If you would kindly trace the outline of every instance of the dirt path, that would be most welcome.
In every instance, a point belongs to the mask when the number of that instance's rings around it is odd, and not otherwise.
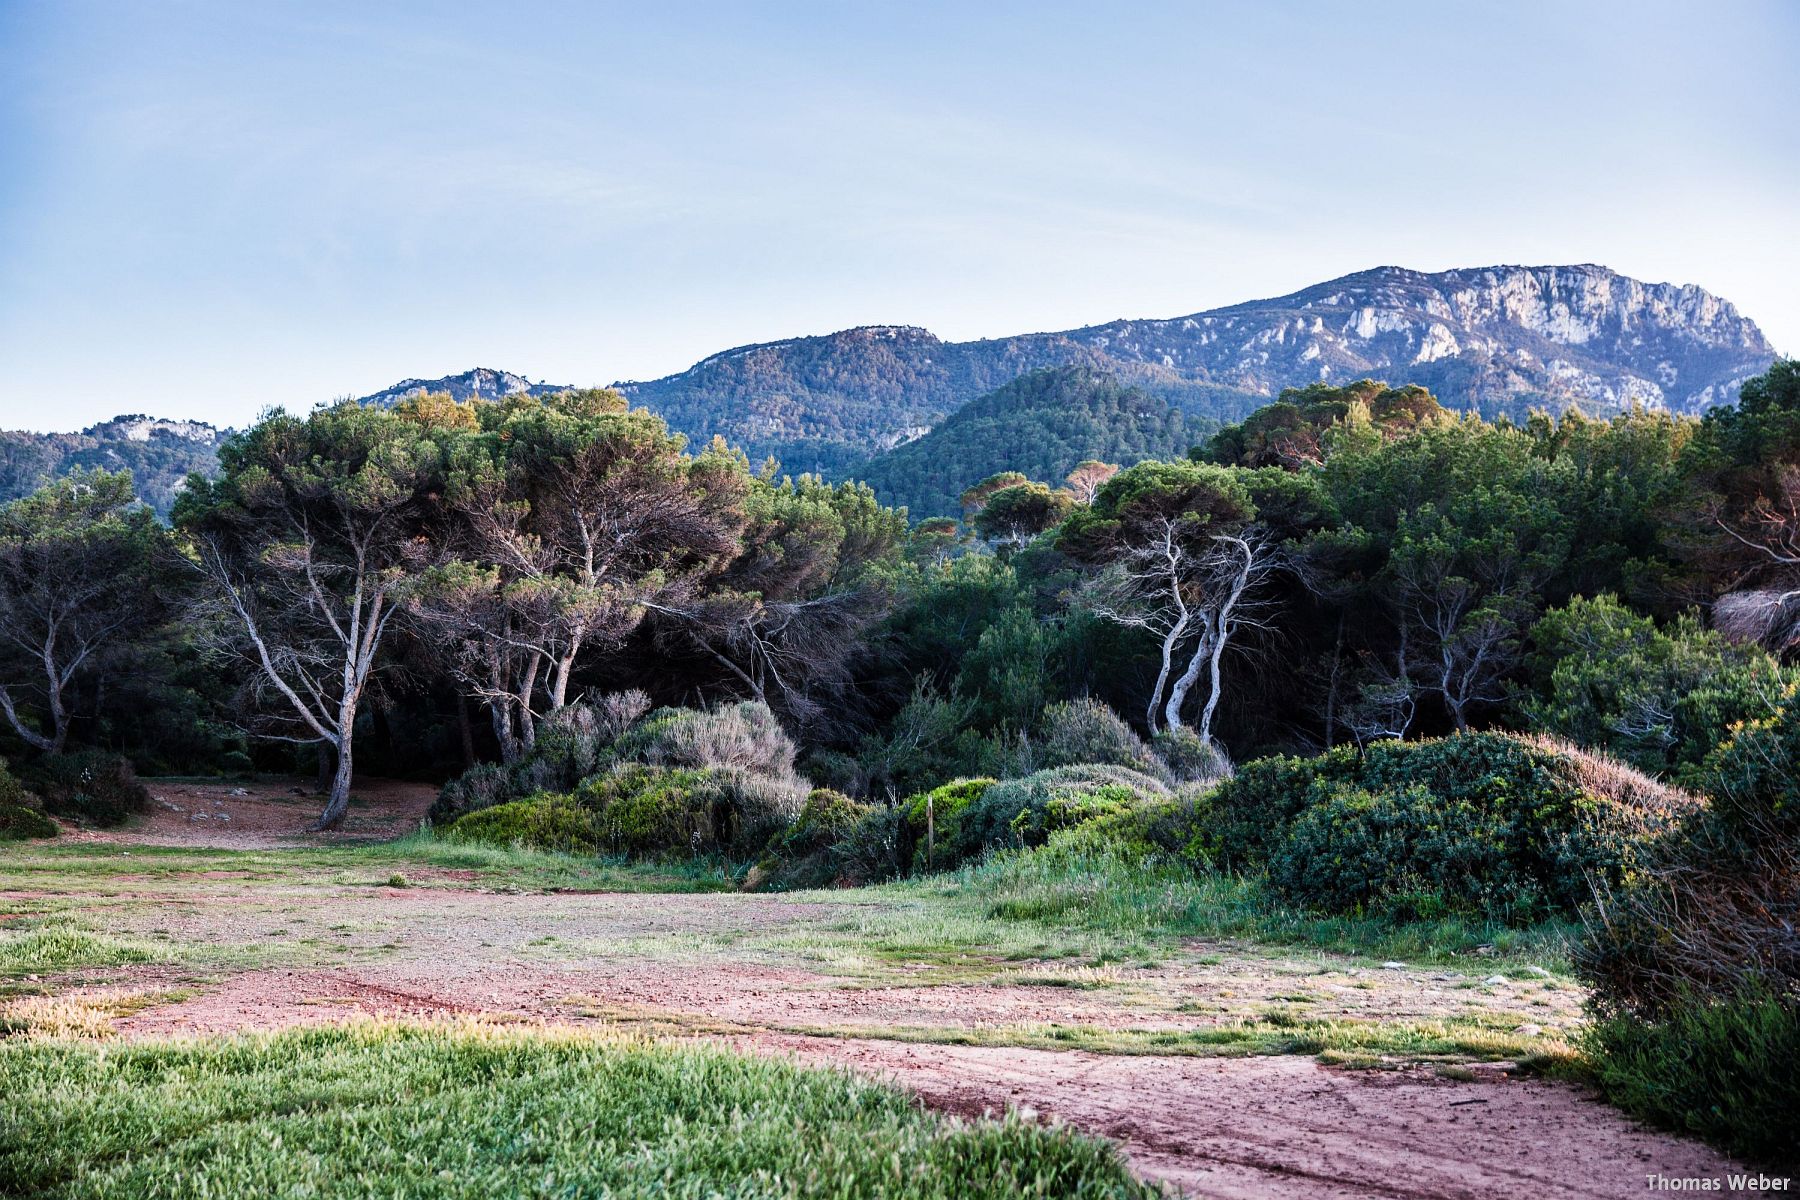
[[[112,889],[86,903],[88,917],[123,935],[212,947],[286,965],[195,969],[171,963],[119,967],[68,980],[62,996],[188,993],[117,1020],[127,1037],[277,1028],[364,1016],[407,1018],[473,1015],[549,1023],[607,1024],[670,1036],[716,1038],[759,1053],[788,1055],[888,1077],[940,1109],[968,1116],[1016,1108],[1116,1139],[1141,1174],[1207,1197],[1639,1197],[1649,1176],[1718,1177],[1736,1166],[1700,1145],[1644,1130],[1574,1087],[1481,1067],[1460,1081],[1421,1067],[1345,1071],[1301,1056],[1225,1057],[1024,1048],[1030,1037],[1082,1030],[1142,1039],[1159,1031],[1202,1032],[1274,1010],[1323,1020],[1465,1020],[1566,1032],[1579,1018],[1579,992],[1563,980],[1514,978],[1501,983],[1432,968],[1384,969],[1328,956],[1229,944],[1193,945],[1155,961],[1093,968],[1053,957],[1006,963],[997,951],[976,961],[929,950],[932,914],[852,893],[787,897],[731,894],[497,894],[441,870],[430,887],[378,887],[386,872],[371,868],[362,879],[341,871],[250,879],[228,869],[112,878]],[[302,810],[275,797],[224,797],[234,821],[186,821],[172,811],[129,836],[187,843],[254,837],[292,845]],[[400,791],[364,816],[391,829],[413,819],[427,797]],[[264,829],[238,822],[246,799],[270,810]],[[176,807],[221,798],[197,788],[163,796]]]

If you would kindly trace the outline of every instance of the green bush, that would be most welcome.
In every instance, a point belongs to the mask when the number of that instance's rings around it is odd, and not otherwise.
[[[1590,1023],[1583,1036],[1583,1048],[1593,1067],[1595,1080],[1609,1101],[1644,1120],[1709,1141],[1731,1153],[1778,1168],[1800,1167],[1800,1140],[1796,1139],[1795,1120],[1800,1111],[1800,999],[1755,989],[1716,999],[1689,994],[1655,1021],[1617,1015]]]
[[[975,859],[992,849],[1038,847],[1054,832],[1170,795],[1169,789],[1158,780],[1125,767],[1108,764],[1078,764],[1047,769],[1028,776],[992,784],[963,807],[957,817],[953,838],[942,838],[940,868]]]
[[[221,774],[240,779],[248,779],[254,776],[255,770],[253,759],[242,750],[226,750],[219,755],[217,761]]]
[[[1304,808],[1314,782],[1347,783],[1355,778],[1359,765],[1354,749],[1340,748],[1314,758],[1275,756],[1254,761],[1239,767],[1234,777],[1221,783],[1210,795],[1196,848],[1228,870],[1249,870],[1261,867],[1282,844],[1290,823]]]
[[[875,808],[847,830],[829,852],[837,877],[855,885],[867,885],[891,880],[906,874],[912,861],[914,840],[911,833],[907,814],[903,806],[890,805]]]
[[[1038,750],[1039,763],[1046,769],[1081,764],[1108,764],[1127,767],[1147,775],[1162,777],[1168,773],[1165,765],[1127,723],[1102,702],[1087,697],[1045,707],[1041,720]]]
[[[1800,702],[1790,689],[1768,718],[1744,724],[1696,772],[1713,796],[1711,808],[1691,814],[1647,854],[1632,879],[1598,891],[1573,959],[1595,1017],[1586,1045],[1598,1080],[1610,1100],[1643,1117],[1708,1139],[1734,1153],[1799,1166],[1792,1114],[1800,1109],[1800,769]]]
[[[657,710],[619,738],[614,748],[619,759],[642,761],[653,765],[701,769],[733,768],[773,777],[792,777],[797,749],[767,706],[757,702],[742,702],[704,710],[667,708]]]
[[[1685,614],[1663,629],[1607,594],[1591,599],[1578,598],[1542,617],[1532,631],[1538,665],[1535,695],[1523,706],[1528,723],[1590,747],[1603,748],[1646,772],[1689,780],[1692,771],[1741,721],[1767,717],[1773,698],[1795,674],[1754,643],[1731,642],[1717,631],[1704,629],[1696,617]]]
[[[1597,885],[1625,880],[1654,841],[1699,807],[1698,800],[1617,763],[1550,740],[1481,732],[1425,741],[1375,743],[1360,757],[1344,749],[1311,760],[1279,759],[1250,764],[1214,792],[1202,818],[1206,844],[1234,869],[1267,868],[1274,888],[1290,900],[1333,912],[1382,911],[1405,916],[1435,917],[1447,912],[1476,913],[1517,923],[1576,911]]]
[[[710,798],[701,792],[707,777],[705,772],[628,763],[585,780],[575,795],[578,801],[592,815],[601,844],[610,852],[637,855],[697,854],[717,851],[720,840]]]
[[[1160,731],[1152,740],[1151,748],[1164,765],[1170,779],[1180,784],[1213,784],[1232,777],[1232,765],[1217,743],[1206,740],[1188,727]]]
[[[861,803],[829,788],[816,788],[811,791],[797,816],[775,841],[773,849],[784,857],[797,857],[827,850],[838,842],[853,827],[873,811],[873,806]]]
[[[877,811],[874,806],[863,804],[829,788],[814,788],[796,818],[772,843],[752,882],[756,886],[779,890],[826,886],[845,877],[839,847],[854,830]]]
[[[85,750],[43,757],[32,765],[29,783],[42,799],[45,811],[102,826],[120,825],[130,816],[150,809],[150,793],[136,778],[128,759],[101,750]]]
[[[1406,919],[1435,919],[1450,911],[1473,911],[1526,923],[1552,909],[1538,881],[1511,855],[1501,810],[1443,798],[1416,784],[1377,792],[1318,780],[1309,791],[1306,808],[1291,824],[1287,838],[1269,862],[1269,880],[1280,895],[1333,912],[1382,912]]]
[[[902,805],[910,849],[908,869],[914,871],[942,865],[959,857],[956,848],[960,845],[962,817],[969,805],[980,799],[997,781],[984,777],[955,780],[910,798]],[[939,854],[939,847],[946,849],[944,854]]]
[[[446,783],[428,812],[428,819],[435,824],[445,825],[461,817],[517,798],[514,792],[511,771],[504,764],[480,763],[470,768],[460,776]]]
[[[576,803],[571,796],[553,793],[542,793],[532,797],[491,806],[461,817],[448,826],[446,834],[453,839],[503,847],[518,845],[568,853],[593,854],[601,847],[593,814]]]
[[[616,852],[641,855],[718,854],[740,859],[755,858],[800,814],[807,793],[793,778],[773,778],[735,767],[697,769],[624,762],[584,782],[575,794],[578,801],[595,814],[603,847]]]
[[[39,811],[40,801],[11,773],[4,759],[0,759],[0,841],[22,840],[58,836],[59,830],[55,823]]]

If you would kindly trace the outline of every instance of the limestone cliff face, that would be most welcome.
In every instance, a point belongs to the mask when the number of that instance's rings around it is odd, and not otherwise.
[[[1560,411],[1574,404],[1599,417],[1636,403],[1690,413],[1735,399],[1740,381],[1767,368],[1775,353],[1760,331],[1728,302],[1694,286],[1644,283],[1595,265],[1533,267],[1502,266],[1428,273],[1383,266],[1286,295],[1170,319],[1117,321],[1076,330],[949,344],[916,327],[872,327],[736,348],[661,380],[621,385],[636,403],[647,405],[696,438],[721,433],[757,454],[774,453],[797,469],[843,470],[870,453],[904,442],[972,400],[1037,367],[1081,365],[1105,371],[1175,404],[1190,416],[1231,419],[1289,387],[1370,377],[1427,386],[1452,408],[1521,416],[1537,406]]]
[[[461,374],[433,379],[406,379],[380,392],[359,398],[361,403],[385,406],[391,406],[409,398],[429,393],[446,394],[459,401],[479,399],[491,401],[519,393],[542,395],[566,390],[565,386],[537,383],[508,371],[485,368],[476,368]]]
[[[1490,415],[1541,406],[1559,409],[1574,403],[1597,415],[1636,403],[1690,412],[1733,399],[1740,380],[1767,368],[1775,353],[1758,328],[1727,302],[1693,285],[1645,284],[1597,265],[1540,267],[1495,267],[1427,274],[1390,266],[1360,273],[1285,296],[1167,321],[1117,322],[1066,335],[1108,352],[1265,395],[1312,380],[1343,382],[1363,376],[1426,384],[1452,407],[1475,407]]]

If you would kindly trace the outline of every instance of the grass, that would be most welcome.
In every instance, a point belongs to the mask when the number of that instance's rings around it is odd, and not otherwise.
[[[898,1091],[849,1076],[715,1050],[561,1032],[533,1034],[478,1025],[408,1026],[366,1024],[269,1036],[103,1047],[69,1040],[0,1042],[0,1194],[31,1200],[146,1200],[196,1196],[321,1197],[378,1195],[433,1200],[472,1197],[905,1197],[909,1200],[1150,1196],[1151,1190],[1132,1181],[1111,1148],[1066,1130],[1014,1120],[965,1123],[928,1114]]]
[[[1299,946],[1375,961],[1391,959],[1423,964],[1469,966],[1473,958],[1504,973],[1532,964],[1566,975],[1568,949],[1579,928],[1572,923],[1550,922],[1524,928],[1454,917],[1426,922],[1396,922],[1386,917],[1321,915],[1283,905],[1272,899],[1258,881],[1174,867],[1120,853],[1052,849],[1023,854],[1003,854],[957,872],[888,887],[890,894],[942,897],[963,910],[976,910],[991,918],[1057,931],[1064,940],[1082,932],[1114,939],[1123,954],[1178,938],[1242,939],[1270,946]]]
[[[166,949],[154,944],[94,932],[67,921],[57,920],[22,929],[0,932],[0,979],[158,961],[167,955]]]
[[[521,847],[497,847],[450,841],[426,829],[388,842],[258,850],[241,850],[84,843],[62,845],[39,843],[10,847],[0,862],[0,887],[105,896],[140,890],[146,882],[185,879],[210,871],[229,871],[238,875],[234,882],[387,886],[395,875],[405,876],[407,887],[480,887],[519,891],[596,890],[638,892],[695,892],[729,890],[737,886],[731,872],[719,863],[639,864],[609,859],[580,858]]]
[[[1333,1064],[1359,1067],[1496,1062],[1514,1062],[1539,1071],[1573,1070],[1574,1049],[1559,1037],[1523,1035],[1504,1022],[1491,1019],[1391,1020],[1310,1017],[1275,1010],[1256,1017],[1236,1017],[1193,1028],[1119,1028],[1044,1022],[964,1026],[757,1023],[711,1018],[688,1012],[583,1000],[571,998],[570,1015],[666,1037],[738,1036],[769,1032],[812,1037],[860,1039],[951,1045],[1082,1051],[1113,1055],[1168,1055],[1190,1057],[1309,1055]]]

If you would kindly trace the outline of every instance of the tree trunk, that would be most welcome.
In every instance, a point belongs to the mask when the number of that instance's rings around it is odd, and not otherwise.
[[[324,811],[314,827],[315,831],[334,829],[341,823],[347,810],[353,773],[350,739],[345,737],[343,744],[338,748],[337,765]]]
[[[459,692],[456,697],[458,727],[465,770],[474,766],[476,762],[476,754],[471,720],[469,715],[467,698]]]

